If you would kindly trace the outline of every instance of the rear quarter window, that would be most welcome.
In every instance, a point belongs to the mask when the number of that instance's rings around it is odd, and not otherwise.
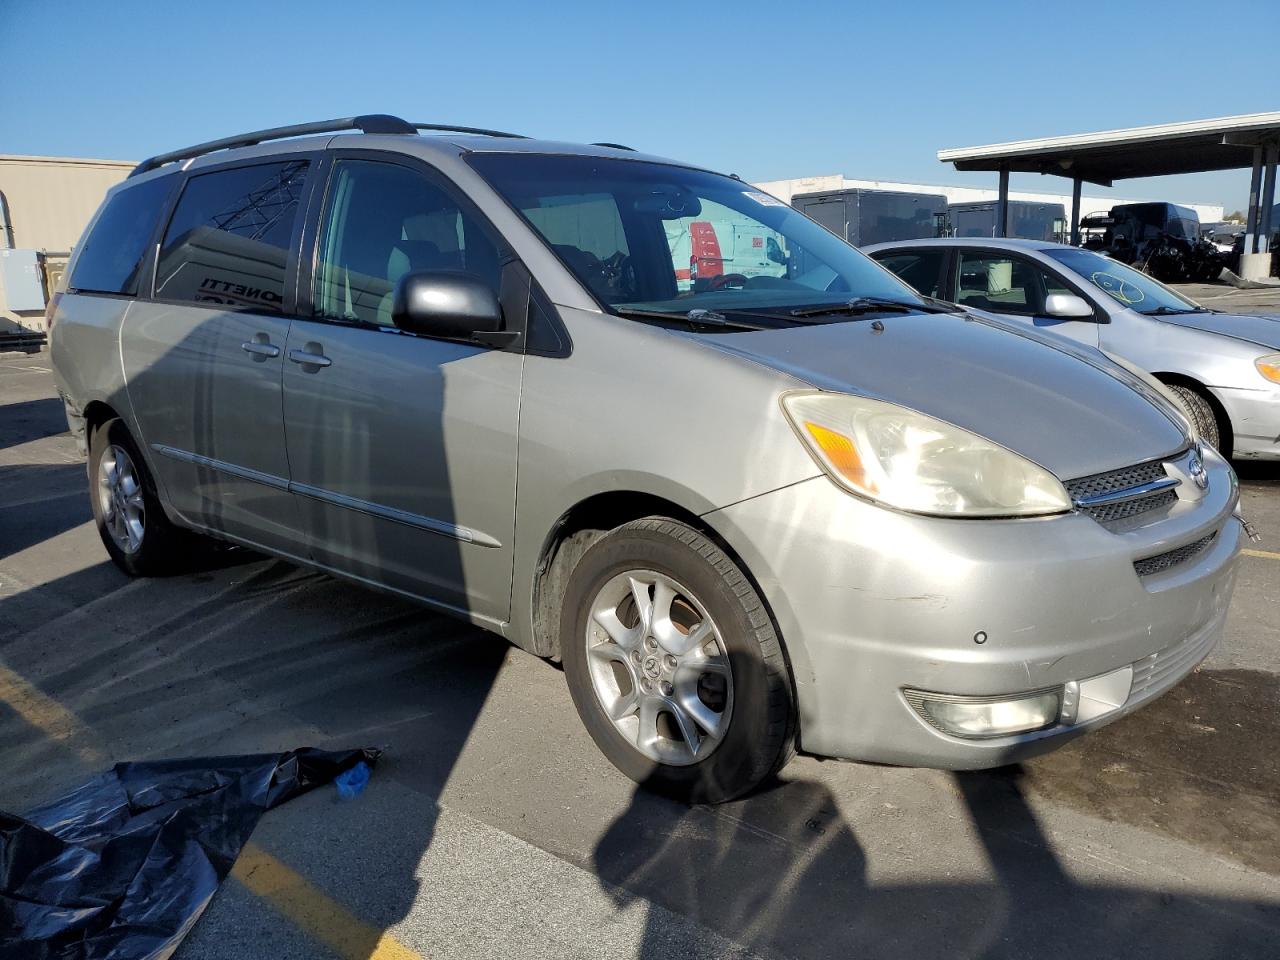
[[[188,180],[167,227],[157,263],[155,297],[162,299],[228,306],[274,313],[283,312],[288,257],[308,164],[304,159],[275,163],[262,163],[194,175]]]
[[[154,233],[159,217],[175,181],[172,176],[155,178],[120,190],[108,199],[84,240],[68,285],[71,291],[137,295],[140,271],[148,243]]]

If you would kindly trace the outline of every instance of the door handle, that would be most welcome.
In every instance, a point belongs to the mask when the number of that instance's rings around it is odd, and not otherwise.
[[[264,341],[260,341],[255,340],[245,342],[241,344],[241,349],[250,354],[258,361],[278,357],[280,353],[279,347]]]
[[[312,366],[320,368],[331,366],[332,361],[320,352],[313,352],[303,349],[295,349],[288,352],[288,359],[293,362],[307,366]]]

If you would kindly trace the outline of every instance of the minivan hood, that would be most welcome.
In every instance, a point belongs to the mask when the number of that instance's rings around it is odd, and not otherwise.
[[[1151,317],[1162,322],[1231,337],[1242,341],[1251,342],[1270,349],[1280,349],[1280,317],[1258,316],[1205,312],[1201,313],[1173,314]]]
[[[1188,443],[1181,426],[1131,386],[1132,376],[1099,355],[1093,360],[982,318],[953,314],[885,316],[878,324],[863,320],[746,333],[698,336],[705,344],[769,366],[817,388],[850,393],[899,404],[979,434],[1042,465],[1065,481],[1176,453]]]

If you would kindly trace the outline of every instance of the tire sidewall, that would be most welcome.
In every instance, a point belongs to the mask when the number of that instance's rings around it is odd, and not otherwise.
[[[1175,384],[1173,389],[1191,413],[1195,426],[1203,438],[1226,458],[1231,457],[1230,437],[1224,437],[1222,427],[1211,404],[1196,389]]]
[[[627,776],[651,789],[691,802],[718,802],[745,792],[774,770],[784,749],[783,738],[770,726],[769,707],[771,687],[788,677],[771,677],[756,637],[762,626],[773,632],[762,604],[756,603],[757,622],[753,623],[740,591],[757,600],[747,579],[733,566],[739,580],[737,592],[711,560],[681,541],[657,530],[621,528],[611,533],[584,553],[571,575],[565,593],[560,637],[562,658],[574,703],[590,735],[605,755]],[[591,603],[605,583],[620,573],[638,569],[652,570],[678,581],[700,601],[717,625],[728,655],[733,685],[733,710],[727,735],[709,757],[689,766],[661,765],[642,755],[615,727],[598,702],[588,668],[585,639]],[[716,550],[714,559],[727,560]]]

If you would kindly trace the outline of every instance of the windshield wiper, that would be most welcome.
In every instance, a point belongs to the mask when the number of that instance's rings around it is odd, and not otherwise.
[[[924,302],[912,303],[877,297],[858,297],[842,303],[798,308],[790,311],[791,317],[802,318],[832,314],[845,314],[852,315],[877,312],[922,313],[948,313],[953,312],[940,306],[934,306]]]
[[[723,314],[710,310],[697,308],[684,312],[671,312],[625,307],[614,307],[613,311],[618,315],[628,317],[658,319],[672,321],[683,321],[696,326],[711,326],[725,328],[749,330],[763,330],[778,329],[774,326],[730,319]]]
[[[1203,308],[1184,308],[1180,309],[1162,305],[1152,310],[1146,311],[1146,315],[1150,316],[1167,315],[1179,315],[1192,313],[1211,312]]]

